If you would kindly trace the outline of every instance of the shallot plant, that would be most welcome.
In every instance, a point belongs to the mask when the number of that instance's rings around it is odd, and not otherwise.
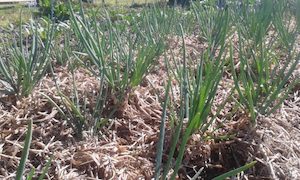
[[[291,78],[294,71],[299,63],[300,55],[295,49],[296,36],[299,31],[297,27],[292,25],[291,16],[287,10],[288,8],[283,1],[275,1],[267,0],[261,2],[260,6],[254,8],[245,6],[236,16],[241,16],[241,19],[236,21],[236,26],[238,39],[238,43],[235,47],[238,57],[238,63],[235,62],[233,55],[234,51],[231,47],[231,67],[236,89],[240,103],[250,114],[252,121],[255,122],[258,115],[268,115],[274,112],[282,103],[287,97],[289,92],[299,80],[296,78]]]
[[[9,46],[7,50],[7,55],[4,57],[0,57],[0,76],[1,74],[0,83],[4,84],[5,89],[5,93],[15,95],[19,97],[28,96],[34,88],[40,81],[43,77],[47,70],[50,60],[50,53],[53,36],[55,28],[54,29],[55,25],[50,22],[48,22],[45,39],[41,39],[41,35],[38,31],[38,25],[33,21],[30,25],[29,31],[32,35],[31,34],[31,39],[23,37],[24,33],[22,23],[20,23],[19,30],[19,37],[14,39],[13,45]]]
[[[175,129],[173,132],[167,161],[163,166],[161,160],[163,145],[161,140],[159,141],[157,157],[156,176],[166,180],[171,168],[173,169],[170,179],[175,179],[182,162],[184,156],[185,150],[191,135],[199,131],[203,133],[207,131],[212,122],[211,113],[212,105],[217,92],[218,86],[223,74],[225,59],[224,61],[224,56],[226,49],[226,39],[229,28],[229,21],[230,23],[229,12],[226,10],[220,10],[217,18],[210,19],[215,23],[212,23],[216,25],[220,23],[224,25],[217,30],[218,36],[211,35],[212,31],[208,31],[208,37],[211,37],[211,42],[217,42],[218,46],[214,43],[211,44],[211,48],[206,49],[204,53],[197,59],[197,63],[190,63],[191,59],[186,56],[185,36],[183,28],[181,25],[182,39],[182,64],[175,62],[173,63],[178,65],[175,66],[175,70],[170,70],[170,79],[172,77],[178,81],[180,86],[180,110],[174,113],[177,114]],[[165,113],[163,113],[162,122],[166,121]],[[161,130],[160,138],[164,138],[163,131]],[[163,105],[163,112],[165,112],[167,106]],[[177,145],[179,147],[178,152],[175,153]],[[205,13],[207,12],[202,12],[194,11],[194,13]],[[215,54],[217,47],[219,50],[218,54]],[[160,175],[161,168],[163,171],[162,175]],[[190,64],[196,64],[196,67],[195,67]],[[167,88],[167,93],[171,88]]]
[[[133,34],[129,31],[123,30],[120,25],[113,24],[107,12],[106,15],[105,22],[103,22],[103,26],[100,25],[96,18],[91,18],[86,16],[82,7],[79,15],[75,14],[75,13],[70,5],[72,27],[78,40],[84,49],[84,52],[75,52],[75,54],[83,54],[88,57],[89,61],[83,61],[78,58],[80,62],[88,68],[95,76],[103,78],[106,85],[110,90],[110,94],[112,97],[114,106],[118,107],[122,104],[133,88],[139,85],[154,63],[157,56],[164,50],[164,44],[162,39],[154,39],[151,33],[147,33],[143,36],[139,33]],[[144,25],[148,27],[140,27],[143,28],[149,28],[147,24]]]

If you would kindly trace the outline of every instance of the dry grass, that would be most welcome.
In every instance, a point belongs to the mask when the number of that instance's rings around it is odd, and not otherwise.
[[[22,8],[22,20],[24,21],[28,21],[32,16],[32,12],[35,11],[35,8],[26,8],[18,7],[19,6],[15,7],[3,9],[0,9],[0,27],[5,28],[6,28],[13,24],[18,24],[20,19],[20,14]],[[0,37],[1,39],[1,34]]]
[[[158,66],[145,78],[144,82],[133,91],[124,105],[122,112],[118,118],[110,119],[101,132],[100,138],[93,137],[90,132],[85,132],[82,139],[75,138],[73,130],[68,126],[66,120],[61,117],[57,111],[40,92],[47,94],[58,102],[56,89],[51,76],[45,77],[30,97],[16,101],[7,97],[1,97],[0,110],[0,179],[13,179],[21,154],[26,128],[27,120],[32,119],[34,124],[33,139],[26,168],[27,173],[31,167],[36,167],[36,171],[40,172],[47,159],[52,155],[55,156],[46,178],[51,179],[151,179],[154,170],[155,148],[159,132],[161,108],[157,94],[163,98],[164,92],[164,83],[167,79],[166,67],[161,56]],[[235,104],[232,100],[225,104],[224,110],[217,119],[218,123],[222,128],[212,132],[213,126],[209,136],[234,135],[226,140],[214,138],[204,142],[199,140],[200,134],[193,135],[189,143],[180,173],[180,179],[186,179],[188,175],[193,175],[200,167],[207,165],[204,172],[203,178],[210,179],[210,174],[218,172],[225,172],[232,168],[237,167],[248,161],[255,159],[259,161],[257,166],[247,174],[243,174],[242,178],[254,178],[259,179],[265,177],[271,179],[300,179],[300,125],[300,89],[296,87],[277,113],[270,117],[260,117],[256,127],[250,127],[249,118],[246,114],[235,109]],[[78,68],[75,72],[77,87],[81,98],[87,98],[89,102],[94,102],[95,93],[99,86],[98,81],[83,69]],[[193,35],[185,38],[188,56],[192,59],[202,53],[207,46]],[[214,105],[221,104],[227,97],[233,84],[231,77],[225,72],[224,77],[220,85]],[[59,67],[55,69],[56,75],[60,80],[59,86],[65,94],[70,95],[72,82],[70,74],[66,72],[66,67]],[[180,37],[170,37],[167,54],[170,58],[172,52],[176,58],[180,59],[181,50]],[[177,85],[174,81],[173,92],[179,96]],[[300,72],[300,66],[296,71]],[[91,109],[94,104],[90,104]]]

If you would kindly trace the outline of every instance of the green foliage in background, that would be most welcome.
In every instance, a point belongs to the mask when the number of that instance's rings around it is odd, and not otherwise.
[[[56,20],[63,21],[69,19],[70,16],[67,4],[67,2],[63,0],[40,0],[39,3],[39,12],[41,16],[45,16],[51,18],[52,15]]]

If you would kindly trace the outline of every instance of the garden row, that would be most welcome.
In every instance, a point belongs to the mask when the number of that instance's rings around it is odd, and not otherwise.
[[[4,97],[13,97],[11,104],[16,104],[18,100],[31,96],[45,76],[52,78],[56,89],[56,94],[39,93],[60,113],[57,118],[62,121],[67,121],[75,136],[80,139],[85,131],[90,131],[99,138],[103,127],[109,126],[107,119],[116,118],[124,118],[124,108],[133,97],[133,91],[145,83],[149,83],[145,77],[158,68],[163,69],[168,76],[162,79],[165,89],[156,93],[161,105],[161,114],[159,136],[156,146],[155,171],[153,175],[156,179],[176,178],[189,143],[193,134],[200,134],[200,141],[204,143],[208,139],[220,139],[209,135],[223,128],[218,125],[218,121],[235,121],[223,114],[226,103],[232,103],[232,113],[245,115],[250,124],[249,128],[255,124],[258,117],[269,115],[277,110],[299,81],[293,74],[299,63],[300,55],[295,46],[300,27],[299,1],[277,1],[268,0],[258,3],[249,2],[240,4],[230,3],[224,8],[215,7],[214,3],[206,2],[192,3],[188,10],[162,6],[155,6],[137,10],[122,10],[123,12],[111,9],[87,10],[81,4],[75,11],[70,4],[67,9],[70,19],[62,22],[52,17],[48,19],[38,19],[25,24],[20,22],[19,33],[13,35],[13,42],[4,39],[1,44],[0,73],[1,92]],[[74,72],[80,67],[97,80],[97,89],[92,89],[89,95],[79,91]],[[32,133],[32,121],[30,121],[17,177],[21,179],[29,151]],[[194,35],[204,46],[201,53],[194,55],[189,54],[186,41],[189,35]],[[57,76],[57,67],[66,67],[71,75],[72,83],[67,91],[61,88],[61,80]],[[225,76],[233,82],[232,87],[228,86],[228,94],[219,103],[215,100]],[[253,166],[255,162],[250,163],[217,177],[221,179],[232,176]],[[175,36],[180,42],[180,50],[174,55],[169,43]],[[43,171],[42,178],[51,164],[50,160]],[[167,133],[171,133],[171,139],[166,146]],[[28,177],[33,177],[34,171],[30,171]],[[202,171],[194,174],[196,179]],[[163,160],[163,154],[167,154],[167,159]]]

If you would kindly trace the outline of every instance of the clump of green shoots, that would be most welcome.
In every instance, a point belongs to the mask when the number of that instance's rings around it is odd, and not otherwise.
[[[192,4],[192,8],[191,8],[196,19],[197,24],[200,31],[199,32],[199,37],[206,42],[209,43],[209,47],[212,49],[216,49],[216,47],[220,46],[221,41],[224,37],[223,31],[219,31],[225,27],[230,27],[227,23],[231,23],[230,22],[224,21],[220,21],[220,20],[224,15],[222,14],[224,14],[221,10],[217,11],[216,12],[216,7],[212,6],[210,2],[206,2],[202,3],[198,2],[193,2]],[[232,33],[227,33],[225,38],[228,38],[226,37]],[[226,13],[229,13],[228,10],[226,10]],[[214,4],[216,3],[211,3]]]
[[[204,8],[199,5],[192,5],[200,26],[205,24],[200,17],[204,17],[205,16],[210,24],[208,28],[202,28],[200,33],[206,40],[209,46],[198,60],[197,63],[190,63],[191,60],[187,58],[184,37],[183,29],[181,25],[183,48],[183,65],[174,61],[175,66],[175,70],[170,68],[172,66],[168,64],[171,79],[175,78],[180,83],[180,104],[179,111],[172,112],[177,108],[171,108],[169,93],[172,88],[169,81],[166,90],[166,96],[164,100],[159,139],[157,146],[156,166],[155,173],[155,179],[175,179],[179,169],[180,169],[185,150],[191,135],[198,132],[203,135],[214,122],[215,116],[211,117],[211,109],[217,92],[218,86],[223,74],[226,56],[225,55],[228,48],[226,41],[227,38],[230,33],[230,14],[228,9],[216,10],[217,9]],[[162,158],[164,146],[165,130],[167,117],[167,111],[172,111],[168,114],[174,114],[168,118],[175,119],[175,130],[173,131],[167,163],[162,164]],[[215,178],[217,180],[233,176],[252,167],[257,162],[252,162],[241,167],[228,172]],[[191,179],[195,179],[200,175],[204,168],[201,168],[199,172]],[[196,68],[190,65],[192,64],[196,64]],[[212,13],[212,16],[206,15]],[[198,11],[201,7],[202,11]],[[161,169],[164,172],[161,174]],[[173,156],[177,153],[176,157]],[[170,175],[170,169],[172,170]]]
[[[215,20],[215,25],[222,22],[223,26],[216,32],[220,35],[218,36],[207,35],[213,39],[210,40],[212,48],[208,48],[198,60],[196,69],[188,64],[194,64],[187,61],[190,60],[186,57],[186,53],[183,29],[182,26],[183,56],[183,64],[181,65],[175,62],[177,64],[176,69],[171,71],[180,85],[180,91],[181,95],[180,100],[180,109],[178,113],[177,124],[172,137],[171,148],[168,156],[168,160],[163,167],[164,170],[161,178],[166,179],[172,165],[173,157],[175,159],[175,163],[171,177],[174,180],[181,165],[187,143],[193,133],[200,131],[204,133],[208,128],[212,122],[209,118],[212,106],[218,86],[223,74],[224,64],[224,54],[226,45],[225,41],[228,32],[230,19],[227,10],[221,10],[219,13],[218,18],[211,20]],[[158,160],[156,168],[156,177],[158,178],[160,174],[161,160],[163,146],[160,142],[158,149],[157,160]],[[174,157],[175,151],[178,144],[179,145],[178,156]],[[218,55],[215,54],[216,48],[220,49]],[[160,134],[160,138],[164,138],[164,135]],[[184,123],[184,119],[187,119],[187,124]],[[196,13],[205,13],[203,12],[193,11]],[[163,122],[167,119],[163,116]],[[164,113],[167,106],[164,106]],[[171,88],[167,87],[167,92]],[[210,31],[206,33],[213,33]]]
[[[96,134],[101,127],[107,122],[107,119],[102,118],[102,113],[107,102],[107,94],[108,90],[105,86],[105,84],[103,81],[104,78],[101,78],[99,93],[93,98],[96,102],[90,102],[91,100],[84,94],[80,94],[78,90],[74,72],[76,69],[76,64],[72,59],[68,59],[68,66],[71,72],[72,80],[71,78],[72,83],[72,87],[70,95],[66,95],[61,89],[58,83],[59,81],[55,75],[52,66],[51,67],[52,76],[56,86],[57,91],[57,95],[60,97],[58,101],[43,93],[41,93],[53,106],[57,108],[62,117],[67,121],[74,131],[75,136],[82,139],[83,131],[90,131]],[[95,104],[94,107],[90,104]]]
[[[231,64],[232,74],[239,97],[239,101],[245,109],[249,110],[252,121],[255,122],[257,115],[269,115],[277,109],[286,98],[288,94],[298,80],[295,79],[290,81],[291,76],[296,67],[299,62],[299,52],[297,55],[294,48],[297,31],[297,27],[291,28],[291,21],[286,19],[292,18],[287,11],[286,2],[266,0],[261,2],[260,6],[256,8],[245,6],[243,8],[237,16],[241,16],[236,25],[238,36],[238,43],[237,47],[239,63],[237,67],[233,59],[233,49],[231,49]],[[274,37],[268,37],[268,33],[275,33]]]
[[[154,39],[151,35],[147,33],[146,36],[141,36],[142,33],[133,34],[129,31],[125,31],[120,25],[115,25],[110,19],[109,15],[107,13],[105,25],[101,27],[96,18],[90,18],[85,16],[82,7],[79,16],[75,15],[70,5],[72,27],[80,44],[84,49],[84,51],[76,54],[86,54],[90,61],[83,61],[78,58],[79,61],[84,65],[96,76],[102,81],[104,82],[110,91],[109,93],[112,97],[115,109],[122,104],[133,88],[139,85],[154,63],[155,59],[164,49],[164,45],[161,39]],[[145,29],[149,27],[141,27]]]
[[[65,65],[67,64],[69,59],[72,58],[72,51],[73,51],[81,47],[77,47],[77,44],[73,42],[73,33],[69,25],[65,23],[61,22],[57,25],[57,34],[56,39],[61,39],[61,41],[55,43],[53,46],[51,55],[53,60],[55,60],[57,65]]]
[[[158,7],[154,5],[153,7],[147,8],[138,13],[132,15],[130,19],[131,24],[133,32],[139,34],[140,37],[144,37],[140,40],[144,41],[144,38],[148,38],[148,40],[154,39],[155,40],[164,39],[168,36],[173,35],[180,35],[181,31],[178,24],[182,24],[186,32],[193,32],[195,28],[194,24],[195,20],[194,16],[191,11],[186,11],[178,8],[170,7],[166,6]]]
[[[19,97],[28,96],[44,75],[48,67],[50,61],[49,57],[54,29],[54,25],[49,22],[47,28],[46,39],[42,40],[36,24],[34,23],[30,23],[30,31],[32,34],[32,40],[31,45],[27,44],[23,45],[24,41],[22,27],[22,23],[20,23],[20,27],[19,38],[14,41],[13,45],[9,46],[6,57],[0,57],[0,68],[1,82],[5,87],[5,93],[9,94],[13,94]]]

